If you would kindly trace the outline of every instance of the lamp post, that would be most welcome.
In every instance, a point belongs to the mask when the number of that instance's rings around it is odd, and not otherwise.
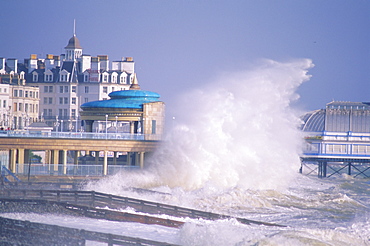
[[[105,119],[105,127],[106,139],[107,137],[107,122],[108,116],[106,113],[105,117],[106,121]]]
[[[76,115],[76,120],[75,131],[77,134],[78,130],[78,115]]]
[[[118,116],[115,116],[116,125],[115,123],[116,129],[116,136],[118,132],[118,126],[117,122],[118,120]]]
[[[56,117],[56,124],[55,122],[56,132],[58,136],[58,131],[59,125],[58,114]]]

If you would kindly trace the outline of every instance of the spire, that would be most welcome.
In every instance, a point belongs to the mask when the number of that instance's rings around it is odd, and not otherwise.
[[[130,90],[139,90],[141,89],[138,83],[137,77],[135,72],[134,74],[133,81],[130,87]]]
[[[73,33],[73,36],[76,36],[76,20],[74,19]]]

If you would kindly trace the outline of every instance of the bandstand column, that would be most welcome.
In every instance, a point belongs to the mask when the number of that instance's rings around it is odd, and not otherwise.
[[[139,161],[140,169],[143,169],[144,167],[144,156],[145,152],[140,152],[140,157]]]
[[[58,176],[58,172],[59,156],[59,150],[52,150],[52,163],[54,167],[53,170],[56,176],[57,174]]]
[[[18,149],[18,173],[21,174],[22,174],[24,170],[25,150],[23,149]]]
[[[15,173],[16,169],[16,164],[17,150],[15,149],[10,149],[9,152],[9,168],[11,172]]]
[[[104,155],[103,170],[103,174],[104,176],[107,175],[108,171],[108,160],[107,162],[108,158],[108,151],[104,151]]]
[[[127,160],[126,161],[128,166],[132,165],[131,164],[131,152],[127,152]]]
[[[76,150],[74,154],[74,164],[77,165],[78,165],[78,159],[80,156],[80,151]]]
[[[135,122],[134,121],[130,121],[130,134],[134,134],[135,132]]]
[[[67,150],[63,150],[62,154],[63,152],[63,174],[66,175],[67,173]]]
[[[100,151],[95,151],[95,164],[98,165],[99,163],[99,155]]]
[[[115,151],[112,153],[114,154],[113,159],[113,165],[117,165],[117,153],[119,152]]]

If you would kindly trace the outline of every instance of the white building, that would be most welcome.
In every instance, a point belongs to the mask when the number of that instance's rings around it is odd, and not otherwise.
[[[38,86],[40,89],[40,119],[44,121],[50,126],[55,126],[59,125],[59,129],[54,129],[66,131],[74,129],[76,125],[81,125],[75,122],[78,118],[80,105],[87,102],[99,100],[107,100],[109,93],[119,90],[127,90],[132,82],[134,71],[134,63],[133,58],[129,57],[110,63],[107,55],[100,55],[93,57],[89,55],[83,54],[83,50],[77,37],[74,34],[65,48],[65,54],[58,56],[48,54],[45,59],[39,58],[35,55],[31,55],[29,59],[25,59],[24,69],[27,68],[26,80],[28,85]]]
[[[14,72],[14,68],[10,68],[5,65],[0,76],[0,129],[24,129],[24,127],[34,122],[38,121],[39,109],[39,88],[35,86],[29,86],[25,84],[25,72],[20,72],[19,74]]]

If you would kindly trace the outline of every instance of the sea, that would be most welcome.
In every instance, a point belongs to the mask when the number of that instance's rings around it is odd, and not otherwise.
[[[147,225],[54,215],[24,214],[18,213],[2,215],[7,217],[60,225],[142,238],[181,245],[226,245],[242,246],[247,245],[290,245],[294,246],[323,245],[370,245],[370,179],[349,176],[344,174],[321,179],[314,174],[306,175],[299,173],[301,148],[303,144],[304,135],[299,129],[300,117],[305,111],[294,106],[299,97],[297,91],[300,85],[310,81],[309,70],[314,66],[310,59],[297,59],[284,62],[269,60],[262,60],[242,71],[224,73],[209,82],[205,82],[180,96],[175,106],[176,110],[168,131],[162,144],[155,153],[146,160],[144,169],[124,171],[97,181],[86,183],[83,189],[136,198],[260,221],[278,224],[284,227],[249,224],[242,224],[235,219],[228,219],[212,221],[200,219],[180,218],[186,223],[180,228],[167,228],[160,226]],[[153,191],[151,192],[136,192],[132,187]],[[129,207],[125,211],[137,212]],[[98,245],[91,242],[86,245]]]

